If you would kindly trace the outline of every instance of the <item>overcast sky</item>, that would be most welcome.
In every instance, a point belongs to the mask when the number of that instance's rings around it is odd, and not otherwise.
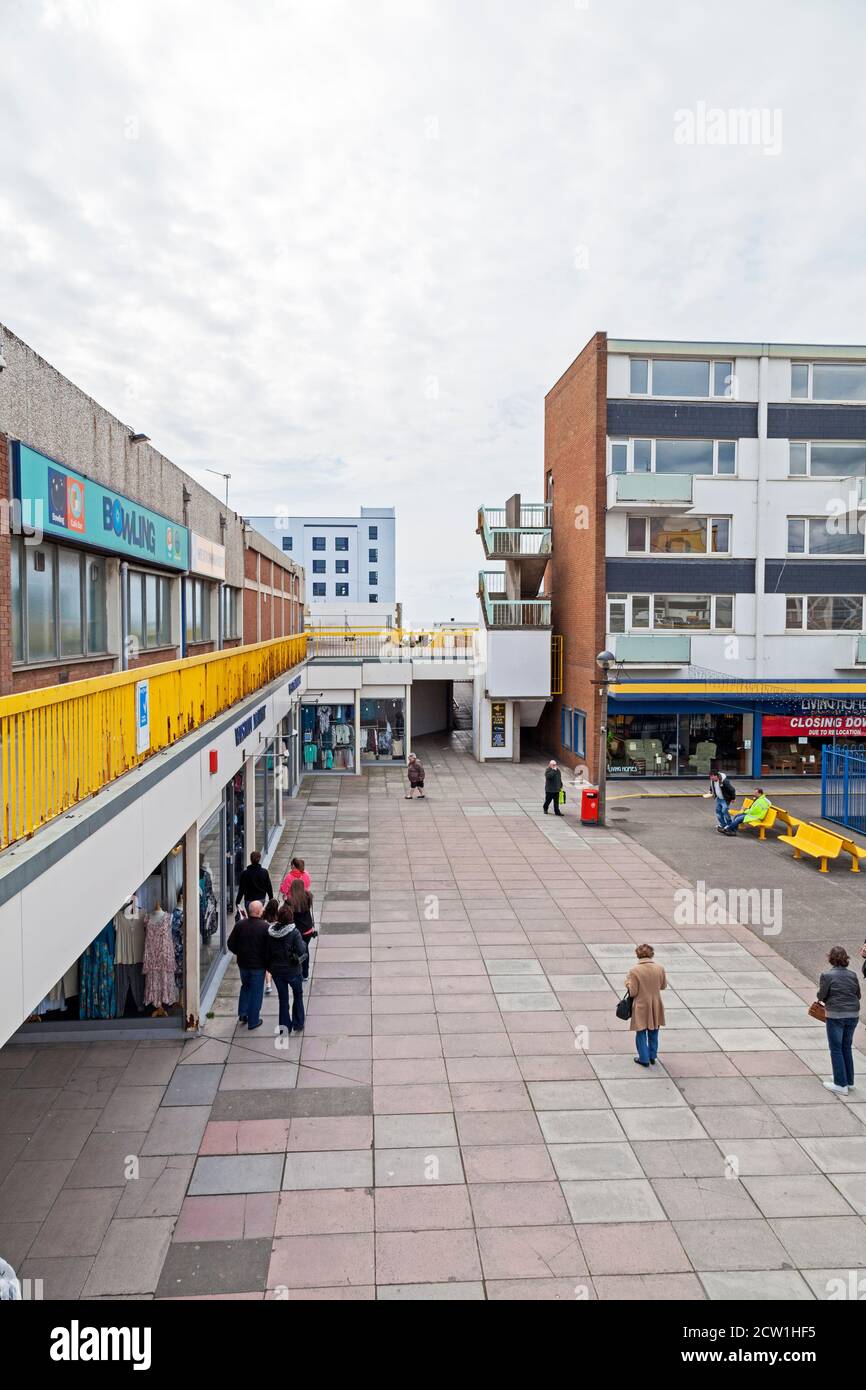
[[[203,466],[232,471],[231,504],[241,512],[353,513],[362,504],[398,507],[398,591],[411,621],[475,617],[480,545],[474,534],[476,505],[541,496],[544,395],[597,328],[618,336],[864,342],[864,198],[866,7],[861,0],[734,0],[724,5],[656,0],[116,0],[1,0],[4,64],[0,95],[0,318],[58,368],[219,494]],[[764,108],[764,144],[679,144],[684,112]]]

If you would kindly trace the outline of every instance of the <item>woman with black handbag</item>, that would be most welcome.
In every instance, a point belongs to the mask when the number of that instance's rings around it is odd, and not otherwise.
[[[621,1000],[617,1008],[617,1017],[630,1017],[630,1030],[635,1033],[637,1053],[634,1062],[644,1067],[655,1065],[658,1052],[658,1036],[660,1027],[665,1026],[665,1015],[660,993],[668,986],[664,968],[653,961],[654,951],[651,945],[644,943],[636,947],[637,965],[631,969],[625,981],[628,1001],[632,1004],[629,1014],[619,1012],[626,1006],[626,999]]]

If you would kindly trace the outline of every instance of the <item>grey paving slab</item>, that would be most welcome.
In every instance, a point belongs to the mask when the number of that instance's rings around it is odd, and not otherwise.
[[[183,1155],[197,1154],[210,1116],[210,1107],[205,1106],[159,1107],[143,1144],[142,1153],[149,1156],[158,1155]]]
[[[674,1227],[696,1271],[739,1271],[784,1269],[790,1262],[790,1256],[768,1223],[762,1219],[729,1218],[725,1220],[687,1220],[674,1222]]]
[[[99,1252],[94,1261],[82,1292],[82,1297],[152,1294],[156,1289],[171,1239],[174,1218],[149,1218],[145,1219],[116,1219],[111,1222]]]
[[[796,1271],[761,1271],[703,1272],[699,1276],[709,1299],[721,1301],[777,1301],[781,1302],[814,1300],[814,1294],[805,1278]]]
[[[156,1289],[156,1298],[185,1298],[265,1291],[271,1255],[272,1240],[261,1238],[244,1240],[173,1243],[169,1248]]]
[[[373,1183],[373,1156],[370,1150],[288,1153],[285,1157],[285,1169],[281,1186],[286,1190],[312,1190],[334,1188],[371,1187]]]
[[[281,1154],[261,1154],[236,1156],[202,1156],[196,1162],[189,1188],[190,1196],[241,1193],[250,1193],[280,1191],[285,1157]]]
[[[749,1193],[764,1217],[804,1217],[850,1215],[855,1208],[844,1199],[841,1188],[822,1175],[817,1173],[800,1175],[746,1176],[741,1179],[741,1184]]]

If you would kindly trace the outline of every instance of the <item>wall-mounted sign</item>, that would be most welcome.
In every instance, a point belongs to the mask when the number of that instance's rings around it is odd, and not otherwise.
[[[288,684],[288,693],[292,693],[299,688],[301,681],[301,677],[297,676]]]
[[[262,706],[235,727],[234,732],[236,747],[244,742],[252,733],[258,727],[264,722],[266,715],[266,706]]]
[[[491,702],[491,748],[506,748],[506,702]]]
[[[150,749],[149,687],[149,680],[143,680],[136,683],[135,688],[136,722],[136,753],[141,754]]]
[[[190,531],[190,553],[189,568],[191,573],[223,581],[226,573],[226,551],[224,546],[196,533]]]
[[[186,527],[78,474],[16,440],[13,444],[13,491],[22,504],[22,514],[26,522],[49,537],[70,543],[86,545],[120,554],[127,558],[185,571],[189,561],[189,533]]]

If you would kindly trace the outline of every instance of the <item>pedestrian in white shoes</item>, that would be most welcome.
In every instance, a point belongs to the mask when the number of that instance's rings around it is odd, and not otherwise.
[[[826,1015],[826,1028],[834,1080],[823,1082],[824,1086],[836,1094],[846,1096],[854,1083],[854,1074],[852,1044],[859,1018],[861,995],[860,981],[856,973],[849,968],[849,955],[843,947],[835,946],[829,951],[827,959],[831,968],[821,974],[817,994],[818,1001],[824,1004]]]

